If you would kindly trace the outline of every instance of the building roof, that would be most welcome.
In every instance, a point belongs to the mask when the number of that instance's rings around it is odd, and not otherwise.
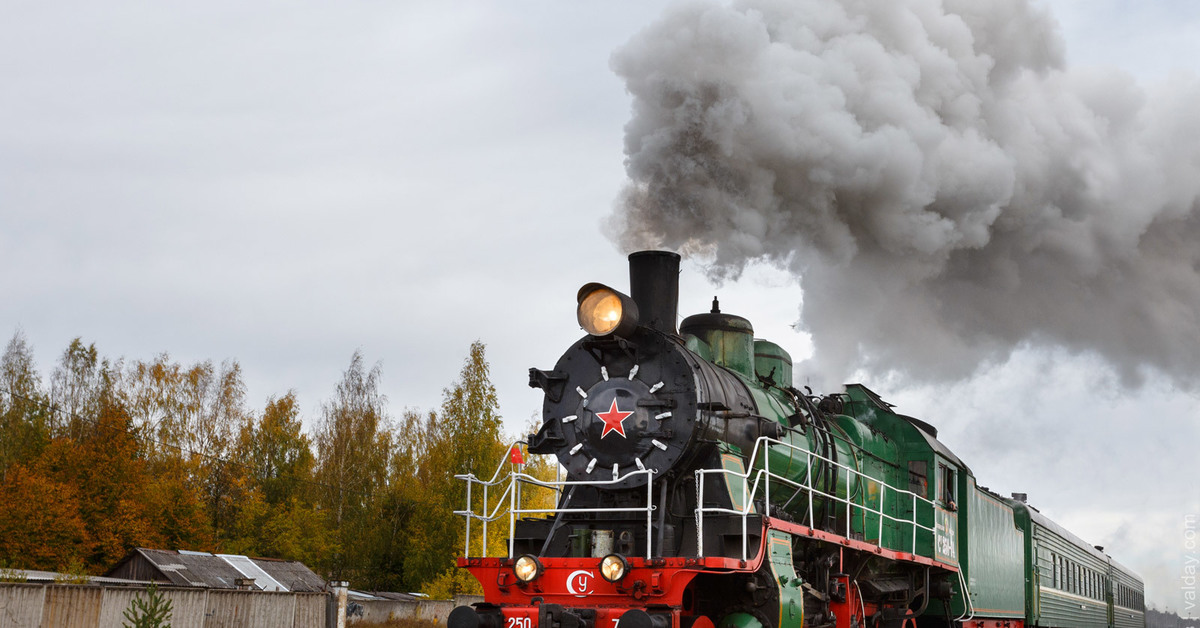
[[[7,569],[4,574],[11,578],[23,578],[26,583],[45,583],[50,584],[62,582],[74,583],[79,576],[57,572],[39,570]],[[85,584],[109,586],[146,586],[152,582],[109,577],[85,575],[81,577],[86,580]]]
[[[164,550],[137,548],[110,570],[105,576],[166,582],[178,586],[229,589],[236,589],[238,579],[253,578],[255,589],[269,591],[322,592],[325,588],[325,581],[301,562],[182,550]]]
[[[394,592],[373,592],[357,591],[352,589],[347,591],[348,598],[356,600],[384,600],[408,602],[419,600],[427,596],[416,594]]]

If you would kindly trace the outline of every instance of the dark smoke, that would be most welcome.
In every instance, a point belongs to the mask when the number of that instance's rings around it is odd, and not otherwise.
[[[931,380],[966,377],[986,364],[1004,361],[1019,347],[1053,345],[1102,356],[1132,385],[1153,368],[1186,385],[1200,369],[1200,85],[1190,76],[1149,92],[1121,72],[1068,69],[1054,20],[1045,11],[1021,0],[767,0],[678,6],[619,50],[612,61],[633,97],[633,116],[626,129],[628,183],[610,225],[624,248],[662,247],[706,256],[718,277],[736,277],[748,262],[764,260],[792,271],[805,290],[800,322],[813,334],[816,351],[812,368],[835,380],[858,368]]]

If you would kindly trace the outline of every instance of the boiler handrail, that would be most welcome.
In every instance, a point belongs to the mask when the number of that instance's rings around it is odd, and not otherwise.
[[[916,538],[918,528],[934,534],[935,527],[922,524],[917,521],[917,505],[927,506],[931,516],[934,510],[934,502],[911,491],[895,487],[873,476],[800,447],[770,437],[760,437],[756,442],[745,471],[741,473],[724,468],[696,470],[697,488],[697,507],[695,513],[697,524],[697,555],[703,557],[703,526],[705,513],[731,514],[742,517],[742,559],[747,561],[747,519],[753,511],[755,499],[762,485],[765,505],[770,506],[770,482],[781,482],[807,494],[809,503],[808,512],[808,527],[815,527],[813,500],[814,495],[846,505],[846,538],[850,537],[852,530],[852,511],[856,508],[865,513],[870,513],[879,517],[879,535],[875,542],[883,548],[883,519],[911,526],[912,532],[910,553],[916,554]],[[849,497],[843,498],[831,493],[812,487],[812,464],[815,459],[848,472],[847,487],[854,476],[875,483],[881,487],[878,509],[855,503]],[[741,508],[704,507],[704,477],[712,474],[719,474],[742,481],[743,504]],[[801,483],[771,471],[769,463],[770,449],[779,446],[803,454],[805,458],[805,482]],[[910,517],[901,519],[883,512],[887,491],[912,497]],[[755,468],[761,449],[763,458],[762,469]]]

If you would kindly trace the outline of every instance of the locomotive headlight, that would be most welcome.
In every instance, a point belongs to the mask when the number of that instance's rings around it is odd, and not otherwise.
[[[517,578],[522,582],[528,583],[535,579],[540,575],[542,568],[537,558],[531,555],[521,555],[515,562],[513,566],[513,571]]]
[[[609,582],[615,583],[621,580],[626,574],[628,570],[628,565],[626,560],[620,554],[609,554],[603,558],[600,564],[600,571],[603,578]]]
[[[582,328],[588,333],[594,336],[603,336],[614,335],[625,337],[632,333],[638,324],[638,310],[631,298],[602,284],[590,283],[581,288],[578,295],[577,319]]]

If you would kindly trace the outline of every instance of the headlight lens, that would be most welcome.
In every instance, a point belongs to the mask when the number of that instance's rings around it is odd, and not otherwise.
[[[592,336],[605,336],[614,335],[627,338],[636,328],[638,323],[638,308],[631,298],[602,284],[590,283],[581,288],[577,297],[577,319],[582,328]]]
[[[579,306],[579,321],[582,327],[590,334],[600,336],[609,334],[616,329],[621,320],[623,310],[620,298],[612,291],[605,289],[598,289],[587,295]]]
[[[611,554],[604,557],[600,564],[600,570],[603,578],[608,581],[615,583],[622,579],[626,574],[628,570],[628,565],[626,560],[621,556],[617,554]]]
[[[531,555],[523,555],[515,561],[513,568],[514,573],[519,580],[523,582],[530,582],[539,576],[541,571],[541,566],[537,558]]]

